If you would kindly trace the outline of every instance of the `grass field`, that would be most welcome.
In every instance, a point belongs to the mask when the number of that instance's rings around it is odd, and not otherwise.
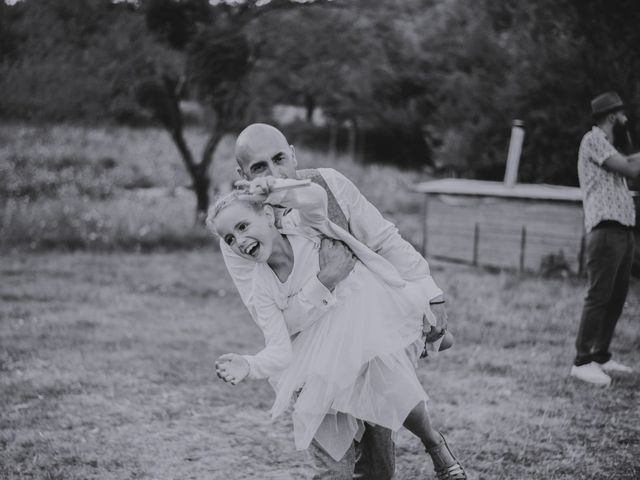
[[[266,414],[273,396],[267,382],[249,382],[232,388],[216,379],[212,362],[227,351],[252,352],[261,347],[261,335],[242,306],[209,234],[193,226],[194,202],[183,167],[166,133],[160,130],[11,124],[0,126],[0,479],[64,480],[127,479],[299,480],[309,471],[306,455],[293,449],[289,422],[285,417],[271,424]],[[584,290],[584,278],[543,279],[437,263],[433,274],[446,292],[451,327],[458,341],[452,350],[420,364],[419,377],[431,397],[434,422],[445,433],[474,479],[640,479],[640,375],[616,376],[610,389],[595,389],[567,378]],[[420,195],[408,192],[408,185],[426,179],[423,174],[386,167],[357,165],[344,157],[332,158],[298,147],[300,167],[321,166],[339,168],[416,245],[421,241]],[[613,344],[619,359],[640,369],[640,284],[635,280]],[[433,478],[430,463],[410,434],[400,432],[397,451],[397,479]],[[225,139],[216,153],[212,174],[216,188],[223,191],[236,176],[231,137]],[[206,138],[203,131],[191,129],[187,140],[197,154]]]
[[[0,256],[0,447],[0,479],[257,479],[288,480],[304,478],[308,468],[304,454],[293,450],[287,418],[270,424],[266,412],[273,397],[267,382],[248,382],[232,388],[216,379],[213,367],[214,358],[228,351],[251,352],[260,347],[261,337],[231,286],[219,254],[211,249],[190,252],[142,254],[128,253],[16,253]],[[474,479],[636,479],[640,477],[640,374],[616,376],[610,389],[597,389],[567,378],[584,286],[582,279],[547,280],[490,273],[461,266],[435,265],[434,275],[447,293],[450,325],[458,340],[453,349],[419,365],[419,377],[431,397],[434,421],[446,434]],[[613,344],[619,360],[640,366],[640,288],[635,281]],[[402,431],[397,448],[397,479],[432,478],[431,466],[414,438]]]

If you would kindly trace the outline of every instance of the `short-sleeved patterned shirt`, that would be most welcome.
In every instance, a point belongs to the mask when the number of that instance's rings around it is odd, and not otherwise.
[[[584,135],[579,148],[578,161],[578,176],[583,198],[585,228],[588,233],[602,220],[613,220],[630,227],[635,225],[635,208],[632,196],[628,188],[626,178],[622,175],[604,168],[604,161],[617,152],[615,148],[608,140],[604,131],[595,125],[591,130]]]

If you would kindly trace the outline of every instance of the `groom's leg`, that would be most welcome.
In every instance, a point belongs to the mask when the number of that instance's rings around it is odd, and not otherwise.
[[[356,458],[355,469],[353,479],[364,480],[388,480],[392,479],[395,471],[395,446],[391,434],[391,430],[383,427],[366,424],[365,430],[360,442],[356,442]]]
[[[353,476],[355,460],[355,453],[353,444],[347,451],[343,458],[339,461],[335,461],[314,439],[310,445],[308,450],[311,458],[313,473],[312,480],[352,480]]]

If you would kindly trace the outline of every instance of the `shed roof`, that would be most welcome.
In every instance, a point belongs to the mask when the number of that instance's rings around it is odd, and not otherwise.
[[[419,193],[432,194],[441,194],[475,196],[487,196],[526,199],[578,202],[582,202],[582,194],[579,188],[573,187],[544,184],[517,184],[512,187],[505,186],[503,182],[466,179],[441,179],[414,184],[411,189]]]

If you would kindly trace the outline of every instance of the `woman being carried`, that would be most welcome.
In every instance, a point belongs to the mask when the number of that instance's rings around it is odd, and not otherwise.
[[[306,449],[314,438],[337,461],[343,456],[354,439],[359,440],[366,422],[386,427],[395,432],[403,425],[419,438],[431,456],[439,479],[465,479],[466,475],[441,435],[431,425],[426,405],[428,397],[416,376],[414,360],[420,351],[423,314],[431,315],[419,285],[404,281],[392,265],[327,218],[327,199],[325,190],[314,183],[295,189],[299,182],[269,177],[263,177],[242,184],[249,192],[235,191],[215,203],[206,222],[238,256],[254,261],[252,296],[257,315],[257,322],[265,337],[266,347],[255,355],[226,354],[217,359],[216,368],[222,380],[235,384],[247,378],[268,378],[276,393],[272,416],[281,415],[292,403],[295,444],[298,449]],[[319,270],[318,247],[323,235],[344,241],[359,259],[351,274],[335,288],[333,305],[328,305],[323,315],[292,339],[283,313],[288,297],[296,293]],[[294,228],[278,229],[272,204],[296,209],[300,220]]]

